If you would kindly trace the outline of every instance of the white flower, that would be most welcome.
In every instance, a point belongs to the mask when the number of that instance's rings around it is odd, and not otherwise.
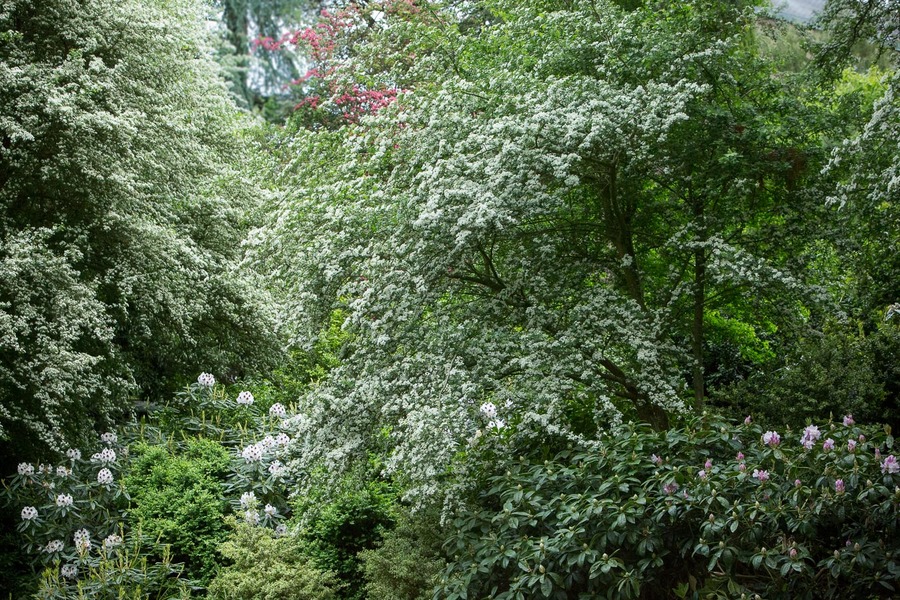
[[[257,499],[253,491],[249,491],[251,492],[246,492],[242,495],[240,500],[241,508],[246,510],[247,509],[255,507],[257,503]]]
[[[36,508],[32,506],[27,506],[22,509],[21,514],[22,520],[29,521],[34,519],[38,516],[38,512]]]
[[[88,551],[91,547],[90,534],[88,530],[84,528],[80,529],[81,530],[76,531],[73,537],[75,545],[79,552],[84,552]]]
[[[255,525],[259,523],[259,514],[254,510],[247,510],[244,514],[244,518],[245,522],[251,525]]]
[[[197,381],[199,385],[206,387],[212,387],[215,383],[215,379],[213,375],[209,373],[203,372],[198,377]]]
[[[257,462],[261,460],[266,449],[260,444],[252,444],[245,447],[242,452],[242,457],[248,462]]]
[[[117,457],[115,451],[110,448],[104,448],[101,452],[93,454],[91,458],[92,462],[97,462],[106,463],[115,462]]]
[[[283,536],[287,534],[287,529],[286,525],[282,524],[278,524],[280,525],[276,526],[275,531],[276,536]]]
[[[117,442],[117,435],[112,432],[106,432],[100,436],[102,442],[109,444],[113,444]]]
[[[20,463],[18,466],[18,475],[34,475],[34,466],[30,463]]]
[[[68,507],[73,505],[73,497],[69,494],[59,494],[56,499],[56,505],[59,507]]]
[[[80,460],[82,455],[79,449],[70,448],[66,452],[67,457],[73,460]]]
[[[283,464],[280,461],[276,460],[269,465],[268,470],[271,474],[276,476],[280,475],[284,472],[285,468]]]
[[[284,433],[279,433],[275,439],[276,443],[280,446],[287,446],[291,440],[289,436]]]
[[[77,575],[77,567],[73,564],[66,564],[61,567],[60,574],[65,578],[70,579],[74,579]]]
[[[242,391],[238,396],[236,402],[241,405],[246,405],[248,406],[254,404],[254,398],[251,392],[247,391]]]
[[[99,471],[97,476],[97,480],[99,484],[105,485],[109,485],[113,483],[114,479],[112,472],[108,468],[104,468]]]
[[[62,540],[57,539],[49,541],[43,549],[44,552],[49,554],[61,552],[64,548],[64,544]]]
[[[64,466],[59,466],[56,468],[56,472],[57,476],[61,477],[65,477],[71,475],[72,471],[72,470]]]
[[[497,414],[497,410],[495,405],[491,402],[486,402],[481,405],[480,410],[483,415],[489,419],[495,418]]]
[[[269,517],[273,517],[277,514],[277,510],[276,507],[275,507],[270,504],[266,504],[264,511],[268,518]]]
[[[266,435],[260,443],[265,449],[270,449],[276,446],[276,442],[275,438],[270,435]]]
[[[111,534],[103,540],[103,547],[106,549],[112,548],[118,546],[122,543],[122,539],[119,535],[115,534]]]
[[[286,417],[286,410],[284,406],[280,403],[274,403],[269,409],[269,415],[273,417],[284,418]]]

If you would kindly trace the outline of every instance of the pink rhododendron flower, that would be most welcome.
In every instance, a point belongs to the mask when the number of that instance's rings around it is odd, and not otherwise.
[[[781,439],[778,433],[774,431],[768,431],[762,435],[762,439],[763,443],[771,447],[779,446]]]
[[[848,440],[847,447],[849,452],[855,452],[856,447],[858,443],[854,440]]]
[[[764,470],[753,470],[753,477],[758,479],[761,483],[769,480],[769,475],[768,471]]]
[[[833,450],[835,444],[833,439],[829,438],[828,437],[823,444],[823,450],[828,451]]]
[[[841,494],[845,492],[845,485],[842,479],[837,479],[835,482],[835,489],[836,493]]]
[[[883,473],[888,474],[895,474],[900,472],[900,465],[894,455],[888,455],[884,460],[881,465],[881,469]]]
[[[852,426],[855,422],[852,416],[852,414],[849,414],[843,417],[843,425],[846,426]]]

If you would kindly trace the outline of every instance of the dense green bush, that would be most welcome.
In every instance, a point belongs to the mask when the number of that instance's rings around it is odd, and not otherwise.
[[[185,563],[187,575],[202,582],[208,582],[216,571],[219,559],[218,548],[228,534],[224,519],[228,506],[223,497],[223,484],[230,468],[231,458],[227,450],[216,442],[205,439],[188,439],[183,452],[174,452],[171,448],[138,443],[132,449],[133,458],[132,467],[125,480],[125,484],[131,495],[133,502],[130,518],[147,534],[171,546],[175,559]]]
[[[896,358],[900,353],[900,327],[892,323],[885,323],[867,334],[860,328],[832,323],[821,333],[812,332],[805,338],[799,340],[784,356],[753,372],[746,379],[713,394],[713,402],[744,413],[753,411],[768,422],[799,426],[812,419],[849,412],[862,422],[887,422],[900,427],[900,370]]]
[[[236,525],[235,531],[220,549],[223,556],[234,563],[222,569],[209,587],[209,598],[220,600],[331,600],[335,598],[334,589],[337,583],[329,572],[316,569],[302,552],[298,540],[294,537],[285,535],[278,537],[270,530],[241,523]]]
[[[394,528],[385,532],[382,541],[376,548],[358,553],[365,579],[365,591],[367,600],[430,600],[440,575],[446,565],[441,550],[444,537],[438,514],[421,511],[413,515],[401,513]]]
[[[320,569],[333,571],[342,584],[341,597],[350,600],[361,600],[365,598],[363,569],[359,553],[365,550],[374,548],[381,539],[384,532],[394,524],[394,496],[383,482],[371,481],[358,488],[349,488],[338,494],[332,494],[332,499],[316,507],[316,498],[303,498],[296,503],[295,511],[303,520],[300,536],[304,544],[304,551]]]
[[[444,548],[453,561],[445,572],[437,598],[472,598],[650,598],[678,596],[727,598],[758,594],[766,598],[840,598],[852,589],[856,597],[894,597],[900,572],[900,470],[893,455],[894,438],[874,428],[845,424],[774,434],[752,424],[736,425],[705,417],[659,434],[643,426],[629,426],[620,435],[605,437],[594,446],[569,449],[544,462],[521,460],[496,465],[503,474],[493,476],[478,497],[480,507],[462,512],[453,525],[458,531]]]

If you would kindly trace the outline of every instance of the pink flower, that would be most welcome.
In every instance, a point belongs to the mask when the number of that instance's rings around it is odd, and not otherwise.
[[[712,463],[711,459],[707,459],[704,465],[704,469],[708,471],[712,469]]]
[[[654,454],[651,454],[651,461],[658,466],[661,466],[663,462],[662,458]]]
[[[738,470],[743,473],[746,469],[746,467],[745,463],[741,462],[738,466]]]
[[[876,448],[875,451],[875,457],[876,459],[880,459],[881,457],[881,453],[879,448]]]
[[[744,422],[745,425],[750,425],[752,422],[752,417],[749,415],[745,417]]]
[[[799,479],[795,479],[794,484],[795,487],[800,487],[802,484],[801,480]]]
[[[781,439],[778,433],[774,431],[768,431],[762,435],[762,439],[763,443],[771,447],[779,446]]]
[[[845,493],[845,487],[844,483],[842,479],[837,479],[835,482],[835,489],[836,493],[841,494]]]
[[[673,481],[672,483],[668,483],[663,486],[663,490],[665,494],[670,495],[674,493],[679,489],[679,485]]]
[[[881,465],[881,469],[883,473],[888,474],[895,474],[900,472],[900,465],[897,460],[893,455],[888,455],[884,460]]]
[[[756,478],[761,482],[765,482],[765,481],[769,480],[769,475],[768,471],[764,470],[754,470],[752,476]]]
[[[860,434],[858,438],[858,439],[860,443],[864,443],[866,440],[866,439],[865,435],[861,434]]]
[[[798,554],[796,549],[795,548],[791,548],[789,552],[789,555],[791,559],[796,559],[797,555]]]
[[[852,416],[852,414],[849,414],[843,417],[843,425],[848,427],[853,425],[855,422]]]
[[[827,438],[823,444],[823,450],[828,451],[833,450],[834,448],[834,440],[830,438]]]
[[[816,441],[821,437],[821,433],[817,426],[813,425],[810,425],[805,428],[801,437],[801,444],[808,450],[812,449]]]
[[[851,439],[852,440],[848,440],[847,449],[848,447],[848,452],[854,452],[856,448],[857,444],[857,442],[856,441]]]
[[[707,474],[705,470],[700,470],[697,475],[701,480],[705,480],[707,478]]]
[[[745,457],[743,453],[739,451],[736,456],[736,459],[739,461],[743,461]]]

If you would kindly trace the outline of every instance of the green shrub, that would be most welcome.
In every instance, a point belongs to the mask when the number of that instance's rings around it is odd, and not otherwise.
[[[433,591],[446,564],[442,557],[441,546],[444,539],[437,514],[420,512],[414,515],[402,514],[394,528],[386,532],[381,543],[377,548],[360,552],[359,557],[365,577],[365,589],[367,600],[431,600]]]
[[[226,449],[214,441],[203,439],[188,439],[184,451],[176,454],[168,447],[137,443],[133,449],[132,467],[124,482],[133,500],[131,519],[147,534],[171,546],[176,559],[185,563],[187,576],[206,583],[214,575],[219,559],[217,547],[228,537],[224,517],[228,506],[222,497],[223,483],[230,467],[231,457]]]
[[[331,600],[335,598],[334,589],[336,582],[330,573],[316,569],[302,552],[298,540],[290,536],[277,537],[268,529],[242,524],[236,524],[236,530],[220,548],[221,554],[234,563],[223,568],[209,586],[209,598],[224,600]]]
[[[762,428],[748,424],[734,426],[706,416],[660,434],[644,426],[629,426],[620,435],[605,437],[593,447],[567,449],[544,463],[523,459],[502,464],[480,494],[478,507],[463,511],[453,523],[458,532],[444,548],[453,559],[443,576],[437,597],[452,600],[463,598],[599,597],[624,598],[701,597],[723,598],[759,594],[766,598],[843,598],[851,588],[855,597],[894,597],[900,572],[900,475],[892,455],[894,439],[883,431],[851,424],[828,426],[805,448],[799,432],[782,432],[780,443],[764,442]]]
[[[343,491],[332,500],[317,507],[309,497],[297,503],[295,513],[302,515],[306,525],[302,530],[300,536],[304,544],[304,550],[318,568],[333,572],[342,583],[341,597],[350,600],[360,600],[366,597],[363,588],[364,577],[359,552],[374,548],[381,539],[384,531],[393,526],[394,520],[393,495],[383,482],[368,482],[365,487]]]

